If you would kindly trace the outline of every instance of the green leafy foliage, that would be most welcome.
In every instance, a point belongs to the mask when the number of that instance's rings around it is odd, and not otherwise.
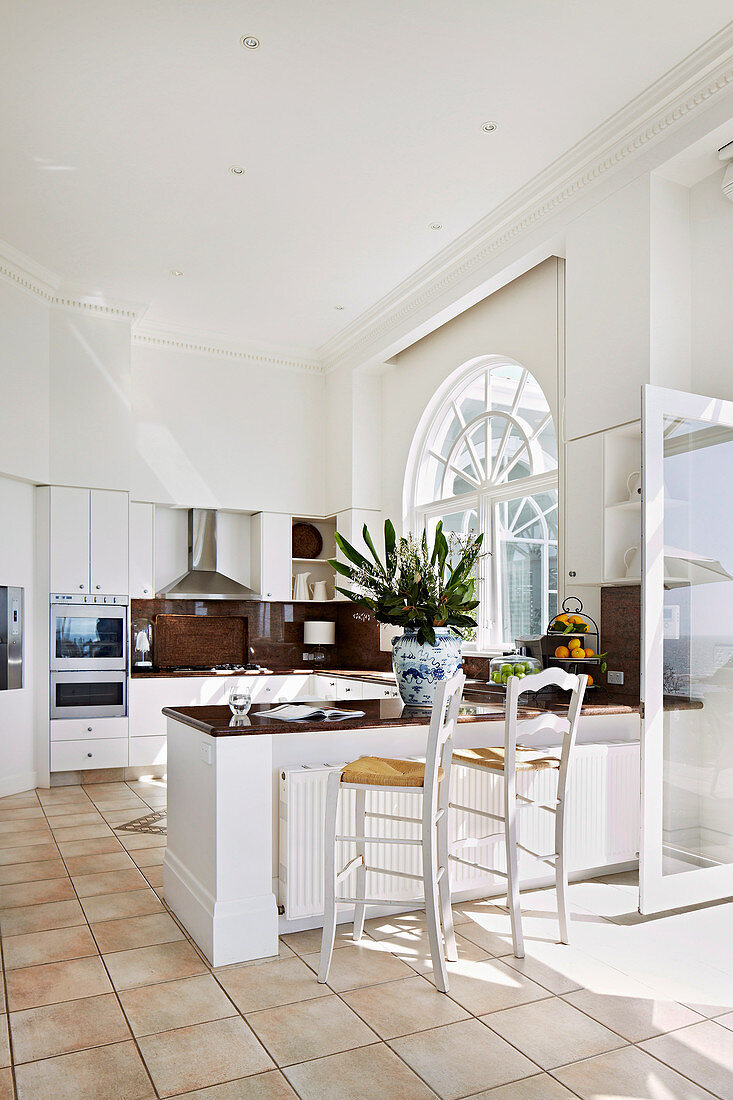
[[[417,631],[419,642],[435,645],[435,627],[471,628],[477,625],[471,613],[480,603],[475,597],[474,567],[481,551],[483,535],[451,536],[450,542],[444,534],[442,520],[437,523],[432,550],[429,549],[426,532],[419,540],[411,535],[397,540],[393,524],[388,519],[384,526],[385,563],[380,559],[366,524],[363,529],[363,539],[372,557],[373,563],[337,532],[336,544],[351,565],[333,559],[329,562],[337,572],[351,581],[353,589],[336,588],[353,602],[373,610],[378,621]]]

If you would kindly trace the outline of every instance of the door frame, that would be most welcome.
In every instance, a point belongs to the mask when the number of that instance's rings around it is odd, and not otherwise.
[[[665,416],[675,416],[733,428],[733,403],[680,391],[646,385],[642,387],[642,637],[641,695],[642,701],[641,746],[641,824],[639,880],[639,909],[642,914],[650,914],[733,896],[733,864],[694,868],[672,875],[663,875],[664,705],[663,696],[664,524],[664,479],[663,424]]]

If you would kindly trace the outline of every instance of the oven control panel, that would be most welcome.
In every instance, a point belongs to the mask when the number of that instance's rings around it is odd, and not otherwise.
[[[74,594],[52,594],[50,598],[51,603],[73,603],[78,605],[83,604],[114,605],[127,605],[130,598],[126,595],[83,595],[76,593]]]

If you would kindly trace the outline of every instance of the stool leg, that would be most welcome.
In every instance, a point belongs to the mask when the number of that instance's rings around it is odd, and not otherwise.
[[[424,816],[423,821],[422,843],[423,881],[429,944],[436,988],[443,992],[448,992],[449,986],[441,933],[439,906],[439,895],[437,879],[438,862],[437,855],[437,831],[435,825]]]
[[[557,898],[560,942],[564,944],[569,944],[569,926],[568,887],[567,869],[565,859],[565,800],[564,795],[559,801],[556,809],[555,832],[555,847],[556,857],[555,864],[556,894]]]
[[[362,865],[356,869],[356,898],[363,899],[366,895],[366,855],[364,842],[356,842],[356,855],[361,855]],[[356,793],[356,825],[355,836],[366,836],[366,791],[359,789]],[[358,942],[362,938],[365,915],[365,905],[361,903],[354,906],[353,940]]]
[[[336,922],[336,865],[335,861],[336,847],[336,821],[341,778],[340,771],[335,771],[329,776],[327,794],[324,833],[324,916],[318,982],[323,984],[327,981],[334,945]]]
[[[445,955],[448,961],[456,961],[458,957],[451,903],[451,895],[449,871],[448,828],[448,816],[447,807],[437,826],[437,840],[438,862],[443,871],[439,884],[442,923],[445,945]]]
[[[508,794],[505,810],[505,835],[508,899],[510,911],[514,954],[517,958],[525,957],[519,890],[516,821],[516,799],[515,792],[512,785]]]

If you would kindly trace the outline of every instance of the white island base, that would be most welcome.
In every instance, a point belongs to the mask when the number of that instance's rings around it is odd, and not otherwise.
[[[165,901],[214,967],[277,955],[279,933],[321,926],[317,902],[308,913],[279,914],[278,905],[287,898],[283,880],[297,868],[280,865],[279,793],[281,780],[291,769],[306,766],[322,773],[324,765],[338,765],[362,755],[423,756],[428,724],[306,731],[297,728],[218,737],[186,723],[200,709],[202,724],[210,721],[212,708],[201,707],[168,719],[168,843],[163,865]],[[568,812],[570,876],[616,870],[634,865],[638,850],[639,766],[639,717],[633,713],[581,716]],[[460,748],[503,743],[504,721],[482,719],[459,723],[457,741]],[[317,816],[311,815],[312,829],[299,832],[289,858],[300,861],[297,871],[302,878],[323,844]],[[500,878],[456,884],[455,898],[488,896],[502,891]],[[536,886],[547,880],[547,866],[523,872],[523,880]],[[347,909],[341,918],[352,919]]]

